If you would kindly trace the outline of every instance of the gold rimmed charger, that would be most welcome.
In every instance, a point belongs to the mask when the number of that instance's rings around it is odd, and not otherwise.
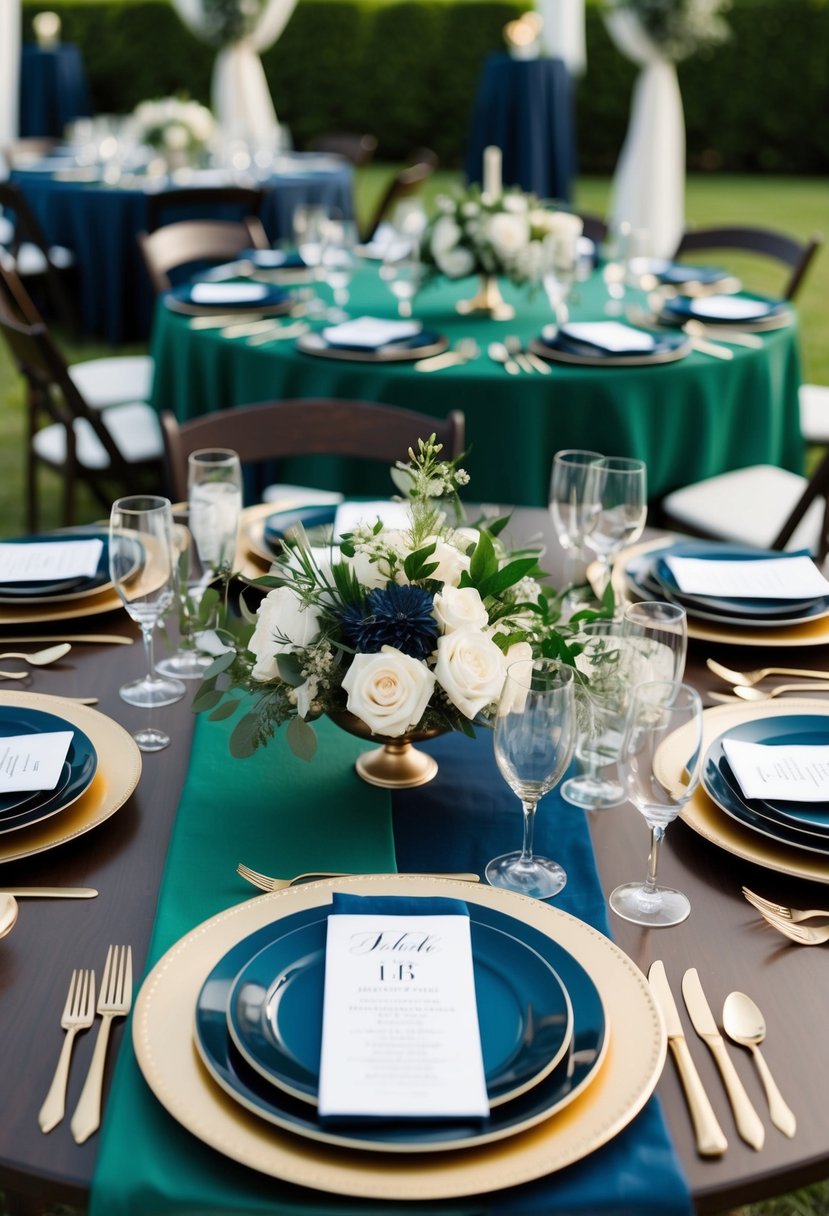
[[[296,339],[296,348],[304,353],[319,357],[361,362],[375,362],[379,363],[410,362],[442,353],[449,348],[449,339],[442,335],[436,336],[434,340],[418,346],[407,346],[402,343],[388,343],[379,347],[362,349],[329,345],[320,333],[307,333]]]
[[[98,757],[98,770],[88,789],[71,805],[51,818],[0,838],[0,864],[34,855],[70,841],[103,823],[125,803],[137,786],[142,767],[141,754],[130,734],[116,722],[95,710],[59,697],[34,693],[0,692],[0,706],[29,708],[54,714],[85,732],[94,746]]]
[[[452,1198],[504,1189],[554,1172],[583,1158],[617,1135],[639,1112],[654,1089],[664,1063],[666,1042],[662,1023],[643,974],[615,944],[582,921],[544,904],[503,890],[426,877],[368,875],[307,884],[240,904],[197,926],[166,953],[145,980],[135,1006],[133,1038],[138,1064],[149,1086],[166,1110],[197,1138],[232,1159],[272,1177],[330,1193],[388,1200]],[[193,1039],[194,1012],[203,981],[224,954],[247,935],[283,916],[329,903],[332,888],[363,894],[450,895],[494,909],[544,933],[568,951],[589,974],[606,1009],[609,1034],[607,1055],[590,1086],[561,1112],[534,1127],[481,1148],[416,1156],[338,1150],[284,1132],[245,1110],[215,1084],[200,1060]]]
[[[556,348],[539,339],[533,339],[528,344],[528,351],[548,361],[579,366],[620,368],[625,367],[639,367],[672,363],[687,357],[693,349],[690,339],[670,349],[649,354],[633,355],[596,354],[579,354]]]
[[[680,818],[693,830],[711,843],[742,859],[787,875],[829,884],[829,855],[824,859],[815,853],[777,842],[742,825],[724,813],[700,786],[680,813]],[[829,704],[825,701],[792,699],[783,704],[772,701],[761,704],[737,706],[719,706],[703,710],[703,753],[722,732],[744,722],[764,718],[808,714],[829,717]],[[674,782],[681,773],[688,754],[689,733],[684,728],[667,739],[657,754],[654,770],[658,779],[664,783]]]

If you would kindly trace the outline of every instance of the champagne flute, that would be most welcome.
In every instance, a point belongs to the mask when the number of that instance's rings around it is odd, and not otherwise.
[[[687,617],[685,609],[680,605],[663,601],[639,601],[626,606],[622,620],[622,633],[632,644],[636,658],[634,683],[661,681],[682,681],[684,673],[688,640]]]
[[[491,885],[517,891],[536,898],[545,898],[557,894],[566,884],[566,873],[557,862],[535,855],[533,851],[533,831],[537,804],[541,797],[554,788],[565,772],[572,758],[575,739],[574,671],[556,661],[528,659],[511,664],[508,669],[498,708],[494,732],[494,753],[501,774],[523,803],[524,827],[522,850],[494,858],[486,867],[486,878]]]
[[[600,586],[602,596],[611,579],[611,560],[617,552],[640,537],[646,522],[647,506],[646,466],[642,460],[623,457],[605,457],[591,466],[589,476],[591,483],[585,493],[588,500],[598,501],[599,506],[594,523],[585,536],[585,544],[597,554],[602,570]]]
[[[111,508],[109,535],[110,574],[115,588],[131,618],[139,624],[143,637],[147,668],[146,676],[121,686],[120,695],[128,704],[148,708],[172,704],[184,696],[186,689],[182,681],[157,675],[153,665],[153,629],[171,605],[174,597],[173,578],[174,554],[172,513],[169,499],[151,495],[135,495],[118,499]],[[171,739],[167,733],[148,724],[133,735],[141,751],[157,751],[169,745]]]
[[[598,518],[599,500],[593,496],[596,486],[595,480],[589,477],[591,466],[603,459],[601,453],[583,449],[565,449],[555,453],[551,474],[549,497],[549,508],[558,539],[565,555],[565,587],[572,588],[578,576],[583,573],[585,537]],[[567,590],[562,607],[576,608],[578,597]]]
[[[188,485],[189,525],[205,574],[202,580],[204,586],[218,578],[227,581],[232,571],[237,545],[242,499],[241,465],[238,454],[230,448],[200,449],[191,453],[188,460]]]
[[[317,204],[302,204],[295,208],[293,214],[293,231],[297,250],[315,282],[319,282],[322,277],[322,265],[325,241],[325,228],[329,218],[328,208]],[[309,303],[309,315],[321,315],[324,311],[324,302],[316,296]]]
[[[702,752],[702,706],[699,694],[689,686],[675,681],[659,681],[640,684],[634,691],[620,757],[620,773],[628,798],[643,816],[651,829],[651,842],[645,881],[622,884],[613,890],[609,899],[610,908],[625,920],[647,927],[664,927],[681,923],[690,914],[690,903],[684,894],[672,888],[657,885],[657,869],[660,849],[666,829],[693,794],[699,783]],[[663,743],[677,731],[682,731],[684,765],[674,778],[658,777],[654,766]]]
[[[598,771],[618,762],[631,692],[631,643],[623,636],[620,623],[603,619],[584,622],[574,642],[582,647],[576,658],[576,667],[586,680],[576,684],[577,733],[575,755],[586,771],[567,780],[561,787],[561,796],[571,804],[594,810],[617,806],[625,800],[625,792],[620,782]]]
[[[574,233],[551,235],[543,241],[543,253],[542,284],[553,314],[556,330],[569,319],[568,300],[576,279],[579,261],[579,248],[580,234]]]
[[[202,619],[206,603],[204,593],[213,576],[211,570],[202,564],[194,539],[186,523],[186,515],[174,518],[174,555],[175,559],[174,580],[175,599],[178,607],[179,644],[175,652],[156,663],[156,671],[185,680],[202,679],[206,668],[214,661],[214,655],[200,650],[199,642],[205,628],[209,627],[209,622]]]
[[[346,321],[349,316],[345,310],[349,301],[349,287],[354,270],[357,240],[357,230],[355,222],[337,217],[330,217],[324,227],[324,241],[321,272],[332,293],[337,316],[330,316],[332,320]]]
[[[603,248],[602,279],[609,295],[604,310],[607,315],[620,316],[624,313],[625,292],[630,245],[632,233],[632,225],[627,221],[623,221],[609,232]]]
[[[414,299],[420,287],[424,272],[420,254],[420,237],[410,233],[399,233],[388,245],[385,253],[381,276],[389,285],[390,290],[397,300],[398,313],[401,318],[408,318],[412,316]]]

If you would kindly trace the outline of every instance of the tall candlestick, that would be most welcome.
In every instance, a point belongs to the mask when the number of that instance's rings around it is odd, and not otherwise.
[[[484,149],[483,158],[483,190],[490,198],[495,199],[500,198],[502,191],[502,156],[501,149],[496,146],[488,146]]]

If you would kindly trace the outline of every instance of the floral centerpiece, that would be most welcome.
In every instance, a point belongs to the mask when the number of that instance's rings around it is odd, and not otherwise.
[[[134,131],[137,141],[158,151],[172,160],[193,161],[205,152],[217,132],[217,125],[210,110],[198,102],[177,97],[169,97],[141,102],[133,112]]]
[[[339,547],[313,548],[302,533],[286,549],[268,576],[256,581],[269,589],[255,616],[248,615],[232,649],[210,668],[193,708],[226,718],[245,703],[245,711],[230,735],[231,753],[248,756],[285,725],[289,744],[298,755],[310,760],[317,745],[312,723],[323,715],[352,717],[359,733],[385,741],[407,741],[414,734],[460,731],[470,734],[494,713],[509,662],[539,654],[573,664],[579,648],[571,645],[580,618],[598,615],[588,609],[565,626],[560,625],[560,596],[542,583],[538,548],[511,552],[501,540],[506,518],[462,524],[457,491],[469,478],[456,461],[441,461],[434,435],[393,470],[393,480],[408,502],[407,527],[391,528],[367,521],[342,538]],[[455,522],[448,522],[440,500],[449,499],[457,509]]]

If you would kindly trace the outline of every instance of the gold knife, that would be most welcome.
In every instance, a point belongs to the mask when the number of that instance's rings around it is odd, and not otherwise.
[[[116,634],[60,635],[41,635],[19,635],[0,637],[0,645],[11,645],[19,643],[59,642],[99,644],[109,644],[132,645],[135,640],[131,637]]]
[[[648,973],[649,984],[665,1024],[668,1040],[680,1078],[688,1105],[696,1139],[697,1151],[701,1156],[716,1157],[723,1155],[727,1147],[727,1140],[720,1126],[692,1059],[682,1028],[678,1010],[670,989],[662,960],[657,960],[652,964]]]
[[[733,1111],[737,1129],[742,1139],[756,1150],[762,1149],[764,1141],[764,1127],[747,1094],[734,1067],[703,991],[696,968],[685,971],[682,982],[683,997],[696,1032],[709,1048],[719,1069]]]
[[[95,898],[98,894],[98,890],[91,888],[51,887],[27,887],[17,888],[11,887],[7,888],[3,887],[0,893],[12,895],[16,897],[84,899]]]

